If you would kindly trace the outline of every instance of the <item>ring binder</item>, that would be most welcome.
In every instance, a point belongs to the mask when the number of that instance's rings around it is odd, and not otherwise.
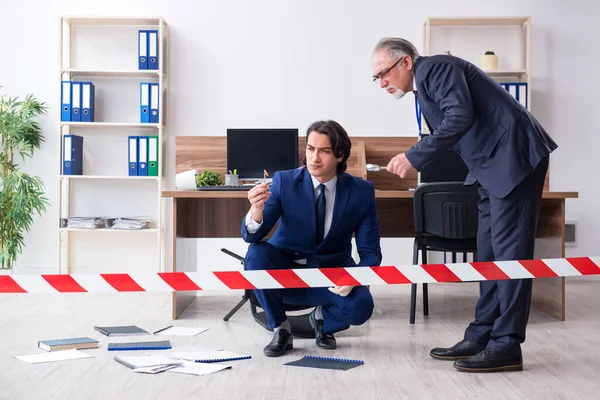
[[[283,365],[316,368],[323,369],[346,370],[356,367],[360,365],[364,365],[364,361],[360,360],[337,358],[315,356],[307,355],[301,359],[291,362],[287,363]]]

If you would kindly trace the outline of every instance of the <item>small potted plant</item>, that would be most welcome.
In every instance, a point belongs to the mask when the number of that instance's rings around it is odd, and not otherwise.
[[[498,66],[498,56],[492,51],[486,51],[484,55],[482,56],[481,57],[481,66],[482,70],[487,71],[493,71],[497,70]]]
[[[196,175],[196,181],[197,187],[210,186],[217,186],[222,184],[221,175],[211,170],[205,170],[200,174]]]

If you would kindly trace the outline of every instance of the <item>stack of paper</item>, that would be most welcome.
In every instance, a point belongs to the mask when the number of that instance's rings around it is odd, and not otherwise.
[[[110,229],[130,230],[134,230],[145,229],[149,228],[151,221],[146,217],[132,217],[128,218],[117,218],[111,221]]]

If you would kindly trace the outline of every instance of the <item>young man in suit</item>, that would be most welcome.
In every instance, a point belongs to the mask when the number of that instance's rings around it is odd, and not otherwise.
[[[398,100],[410,91],[414,91],[431,134],[421,140],[405,153],[399,154],[388,163],[387,170],[403,178],[411,168],[420,171],[440,152],[451,150],[459,154],[470,171],[464,184],[477,184],[480,195],[477,244],[478,243],[477,261],[525,260],[533,258],[537,223],[545,178],[548,167],[549,154],[558,147],[537,120],[501,86],[473,64],[450,55],[420,56],[411,42],[398,38],[384,38],[376,45],[372,55],[373,80]],[[532,279],[480,281],[480,297],[476,306],[475,319],[467,328],[463,339],[450,348],[434,348],[430,355],[436,359],[455,360],[454,366],[461,371],[479,372],[521,370],[523,361],[520,344],[524,342],[530,307]]]
[[[346,174],[346,162],[351,152],[351,142],[345,130],[336,121],[317,121],[307,129],[306,156],[303,167],[293,170],[275,172],[270,189],[266,184],[260,184],[249,190],[248,197],[251,207],[241,225],[241,235],[246,242],[251,243],[245,258],[245,269],[250,270],[342,267],[354,266],[351,241],[354,234],[361,266],[377,266],[381,263],[380,230],[373,183]],[[315,306],[308,319],[315,330],[317,347],[328,349],[336,348],[335,333],[355,325],[361,325],[371,317],[374,306],[372,297],[367,287],[345,287],[254,290],[255,294],[266,315],[269,326],[275,330],[271,341],[264,349],[264,354],[271,357],[280,356],[293,347],[290,324],[284,309],[284,303]],[[278,226],[269,241],[261,241],[271,230],[277,221]]]

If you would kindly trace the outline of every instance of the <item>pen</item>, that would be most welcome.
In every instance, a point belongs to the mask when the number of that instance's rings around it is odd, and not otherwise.
[[[173,327],[172,325],[170,326],[168,326],[153,333],[155,336],[158,332],[159,333]]]
[[[263,184],[266,183],[266,177],[268,176],[268,172],[265,170],[262,171],[264,172],[263,179]]]

